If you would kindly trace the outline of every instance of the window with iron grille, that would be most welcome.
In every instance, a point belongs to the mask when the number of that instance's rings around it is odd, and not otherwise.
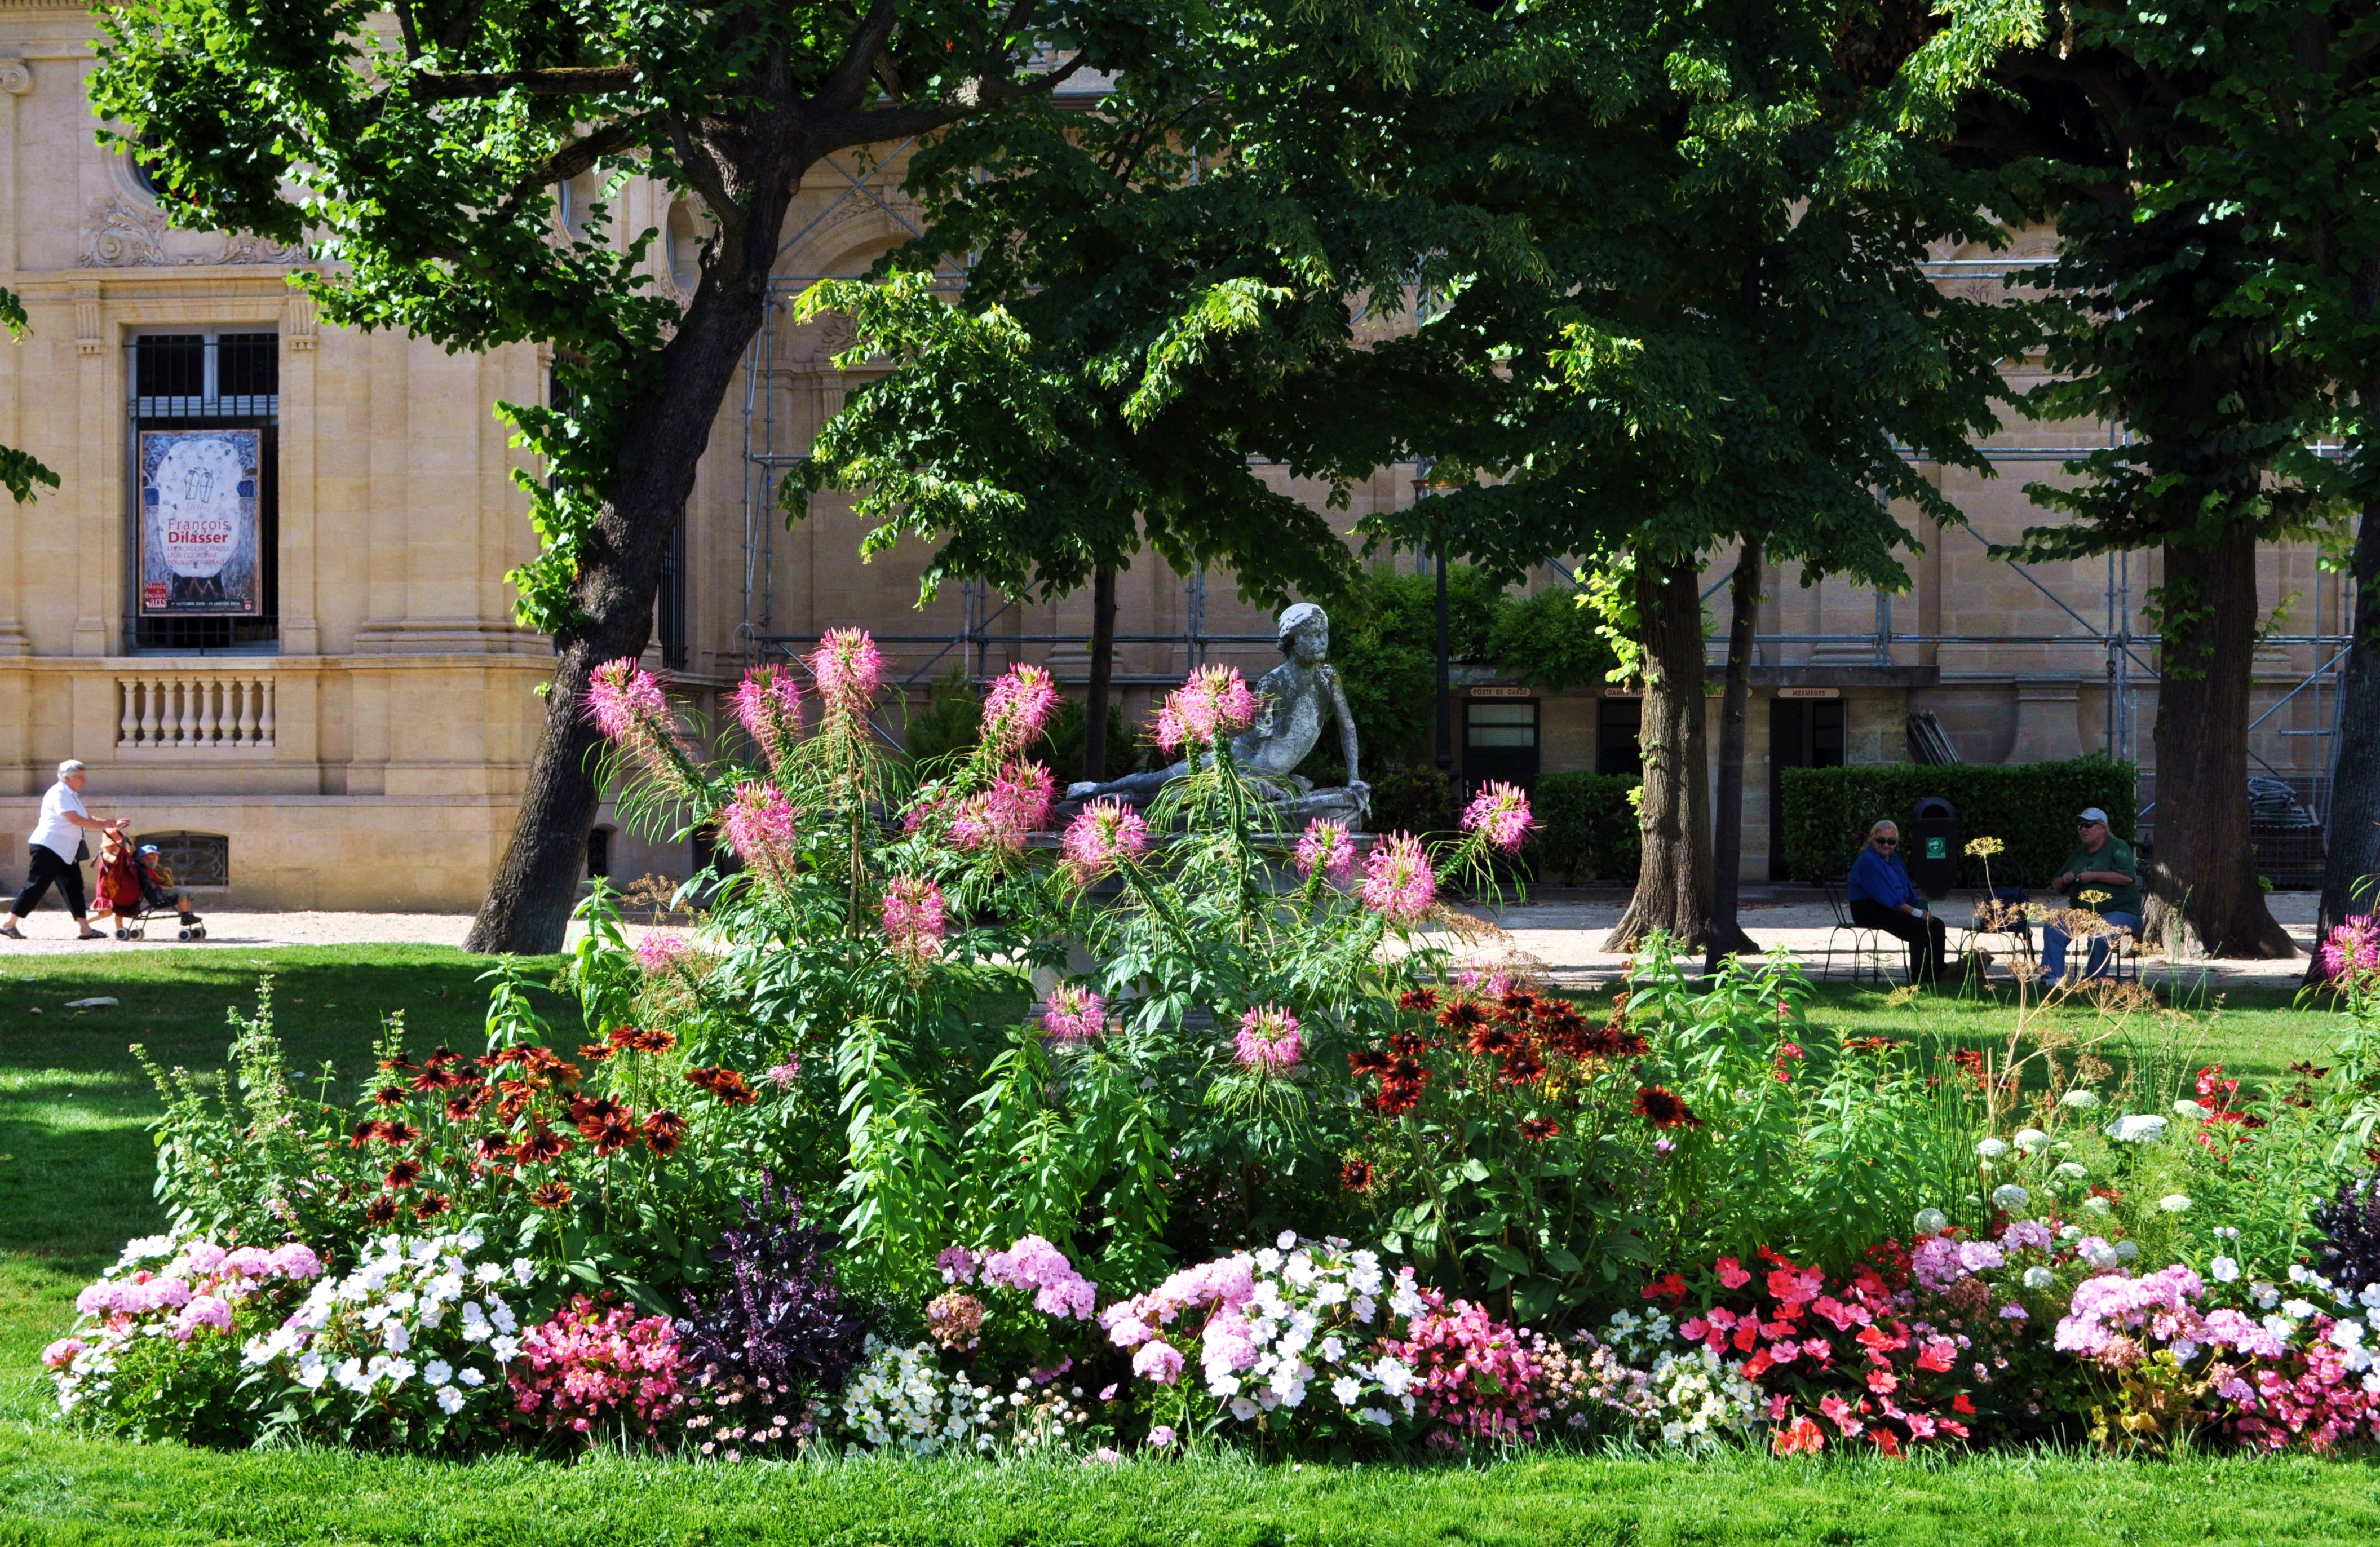
[[[127,481],[132,499],[128,558],[126,636],[133,650],[181,653],[274,652],[278,647],[278,490],[277,486],[278,335],[271,332],[143,334],[129,341],[128,459],[134,474]],[[258,432],[257,507],[260,604],[256,612],[232,615],[144,615],[140,604],[142,508],[139,463],[143,431],[252,429]]]

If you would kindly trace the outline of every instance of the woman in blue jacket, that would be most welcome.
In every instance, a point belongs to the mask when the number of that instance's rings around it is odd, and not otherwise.
[[[1908,944],[1912,983],[1937,980],[1947,972],[1947,927],[1941,920],[1931,915],[1897,854],[1900,836],[1895,823],[1886,819],[1872,826],[1867,843],[1851,867],[1845,888],[1851,917],[1859,927],[1885,931]]]

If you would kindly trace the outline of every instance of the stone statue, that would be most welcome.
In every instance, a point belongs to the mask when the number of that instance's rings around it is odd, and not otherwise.
[[[1369,811],[1369,786],[1360,780],[1357,732],[1337,673],[1328,664],[1329,619],[1321,606],[1301,602],[1282,611],[1277,621],[1277,638],[1287,660],[1266,674],[1255,687],[1259,707],[1253,725],[1232,740],[1233,756],[1245,774],[1276,792],[1271,805],[1285,824],[1327,816],[1358,827]],[[1137,805],[1154,798],[1166,784],[1191,772],[1186,760],[1163,770],[1130,775],[1108,783],[1078,782],[1065,791],[1069,808],[1094,798],[1115,797]],[[1348,783],[1344,788],[1318,790],[1294,772],[1318,743],[1326,715],[1336,715]]]

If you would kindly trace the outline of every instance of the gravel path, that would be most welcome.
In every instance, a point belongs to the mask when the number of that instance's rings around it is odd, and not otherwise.
[[[102,955],[120,951],[254,949],[266,946],[403,943],[460,946],[471,924],[470,915],[305,912],[216,912],[204,915],[208,937],[203,943],[178,943],[170,918],[153,922],[144,942],[74,941],[72,920],[55,907],[37,912],[27,923],[24,943],[0,941],[0,959],[12,953]],[[1454,944],[1468,959],[1492,963],[1512,956],[1566,987],[1598,982],[1617,973],[1624,957],[1600,949],[1604,935],[1617,922],[1625,902],[1619,895],[1551,892],[1495,916],[1477,914],[1488,927],[1478,940]],[[1789,894],[1780,898],[1754,892],[1742,903],[1742,922],[1763,947],[1782,944],[1815,965],[1828,944],[1833,925],[1828,907]],[[2292,983],[2302,971],[2303,961],[2227,961],[2170,965],[2153,957],[2143,965],[2150,979],[2179,973],[2191,981]],[[2271,898],[2275,916],[2305,950],[2311,948],[2318,898],[2313,893],[2278,893]],[[1955,940],[1972,905],[1955,895],[1941,906]],[[644,925],[626,930],[632,942],[648,932]],[[1905,961],[1892,942],[1895,975]]]

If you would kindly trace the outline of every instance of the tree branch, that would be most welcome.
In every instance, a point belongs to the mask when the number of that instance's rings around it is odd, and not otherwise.
[[[1078,55],[1059,69],[1024,84],[980,76],[965,80],[947,101],[929,107],[906,107],[825,113],[813,123],[819,154],[856,145],[905,139],[950,125],[998,103],[1011,102],[1051,91],[1082,67],[1083,57]]]
[[[394,7],[398,20],[408,62],[418,62],[420,57],[419,41],[409,0],[395,0]]]
[[[685,119],[674,116],[667,121],[668,133],[682,171],[708,203],[723,237],[740,243],[747,224],[743,208],[735,201],[715,162],[688,131]]]
[[[539,97],[599,94],[625,91],[634,85],[643,73],[638,64],[569,67],[448,76],[418,76],[407,80],[407,88],[415,100],[430,103],[492,98],[516,89]]]
[[[874,78],[877,64],[897,19],[899,8],[894,0],[877,0],[854,33],[844,55],[819,90],[815,100],[831,113],[844,114],[856,107],[868,82]]]
[[[516,185],[495,213],[498,223],[509,222],[541,190],[589,171],[603,159],[638,144],[651,116],[641,115],[613,123],[558,151]]]

